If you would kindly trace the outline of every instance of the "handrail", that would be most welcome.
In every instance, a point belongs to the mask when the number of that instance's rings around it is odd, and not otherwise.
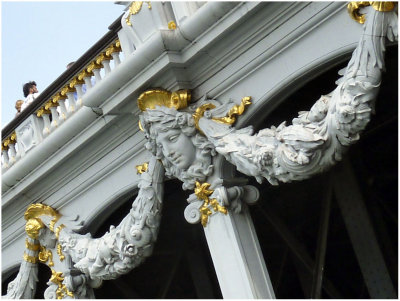
[[[3,140],[12,134],[16,127],[17,127],[29,116],[36,113],[52,96],[65,86],[67,82],[77,75],[75,74],[91,62],[100,52],[117,38],[118,31],[122,28],[121,23],[122,13],[108,28],[109,30],[103,37],[90,48],[78,59],[75,62],[70,68],[66,70],[52,83],[24,110],[4,127],[1,132]]]

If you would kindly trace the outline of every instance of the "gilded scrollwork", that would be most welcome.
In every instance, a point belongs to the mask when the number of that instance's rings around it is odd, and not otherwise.
[[[54,266],[53,257],[52,251],[45,248],[46,247],[41,247],[38,256],[39,261],[46,264],[50,267]]]
[[[128,12],[129,12],[128,15],[125,20],[127,25],[130,26],[132,26],[132,24],[130,20],[131,16],[138,14],[141,10],[143,3],[143,1],[133,1],[130,6]],[[144,1],[147,3],[148,9],[151,9],[152,7],[150,1]]]

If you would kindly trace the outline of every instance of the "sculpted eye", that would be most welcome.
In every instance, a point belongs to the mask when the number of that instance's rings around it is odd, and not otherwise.
[[[180,135],[174,135],[169,137],[169,141],[176,141],[179,136]]]

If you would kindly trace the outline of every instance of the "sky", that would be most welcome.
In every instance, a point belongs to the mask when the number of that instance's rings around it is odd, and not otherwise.
[[[24,99],[22,88],[23,84],[30,81],[35,81],[39,92],[43,91],[60,75],[64,72],[68,63],[76,60],[104,35],[108,32],[108,28],[124,11],[125,6],[116,4],[112,1],[90,1],[86,2],[76,1],[65,2],[57,1],[36,2],[30,1],[1,1],[1,62],[1,124],[2,128],[14,118],[16,112],[15,103],[18,99]]]

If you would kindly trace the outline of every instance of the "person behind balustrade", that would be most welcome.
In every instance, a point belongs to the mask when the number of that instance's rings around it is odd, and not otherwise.
[[[24,102],[24,100],[17,100],[15,104],[15,109],[16,107],[17,112],[15,116],[18,116],[19,115],[21,111],[21,107]]]
[[[37,89],[37,85],[35,81],[31,81],[27,83],[26,82],[23,86],[23,89],[24,97],[26,97],[25,101],[22,105],[21,107],[21,111],[23,110],[39,96],[38,90]]]

